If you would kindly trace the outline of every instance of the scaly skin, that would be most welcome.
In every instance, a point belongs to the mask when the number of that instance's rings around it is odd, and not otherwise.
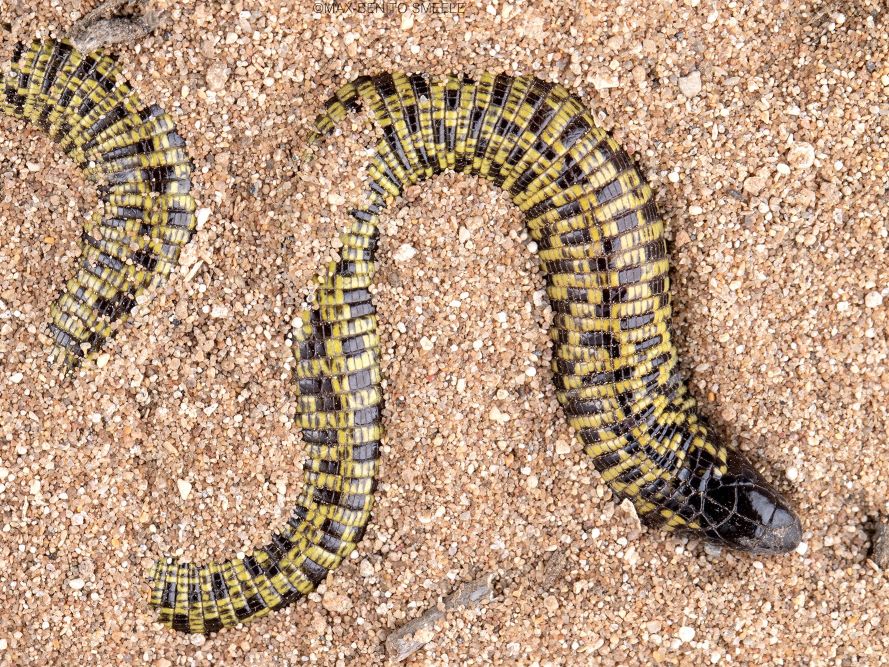
[[[525,216],[546,276],[548,297],[556,314],[551,334],[555,349],[552,367],[561,405],[607,483],[618,497],[631,498],[643,522],[670,530],[685,530],[735,549],[764,554],[782,553],[797,547],[801,532],[800,522],[784,500],[739,453],[719,444],[700,415],[677,369],[677,355],[671,340],[668,262],[662,224],[651,191],[629,157],[565,88],[530,78],[484,74],[477,80],[386,74],[360,78],[342,87],[326,105],[310,142],[330,133],[351,109],[371,108],[384,136],[371,159],[366,205],[352,212],[354,222],[342,237],[342,260],[330,263],[320,277],[315,302],[294,332],[300,423],[309,448],[304,492],[293,517],[273,544],[255,551],[251,557],[197,568],[169,561],[156,564],[153,601],[165,623],[189,632],[206,632],[268,613],[309,592],[354,549],[370,518],[382,425],[377,317],[368,288],[374,276],[379,217],[409,185],[448,170],[482,176],[508,191]]]
[[[128,317],[139,295],[163,282],[177,264],[181,247],[190,239],[195,228],[195,203],[190,193],[192,166],[171,118],[157,106],[143,108],[128,83],[119,76],[115,59],[98,52],[86,56],[76,51],[69,42],[47,39],[16,47],[10,73],[1,79],[0,111],[38,126],[71,157],[97,186],[104,209],[84,224],[78,269],[52,307],[48,332],[54,342],[52,360],[74,367],[85,358],[95,358],[116,327]]]
[[[383,426],[378,324],[369,288],[374,276],[379,217],[408,186],[447,170],[481,176],[506,190],[521,210],[537,246],[553,311],[554,375],[559,402],[603,478],[618,497],[629,498],[646,524],[696,533],[708,540],[753,553],[778,554],[797,547],[802,528],[791,508],[742,455],[717,441],[701,416],[678,371],[670,326],[669,268],[663,227],[651,190],[626,153],[594,120],[584,104],[561,86],[526,77],[484,74],[477,80],[384,74],[359,78],[338,90],[317,120],[312,142],[331,132],[350,110],[370,107],[384,135],[371,159],[366,204],[352,212],[353,224],[342,236],[341,259],[325,267],[312,305],[293,332],[300,425],[308,448],[304,490],[291,519],[269,544],[246,557],[202,565],[158,560],[151,573],[151,601],[164,624],[183,632],[208,633],[262,616],[309,593],[354,550],[370,519]],[[111,240],[85,239],[86,264],[53,311],[56,339],[71,360],[84,341],[94,345],[109,334],[96,324],[107,303],[124,302],[159,274],[165,276],[193,227],[186,156],[169,120],[157,110],[137,113],[131,93],[115,77],[113,60],[90,61],[51,41],[33,45],[23,57],[6,87],[6,111],[43,125],[62,146],[100,180],[121,221],[131,219],[121,211],[143,205],[148,191],[157,193],[138,224],[111,224]],[[125,254],[123,241],[146,238],[145,219],[158,220],[157,229],[171,235],[151,271],[138,256]],[[155,179],[157,167],[169,168],[169,178]]]

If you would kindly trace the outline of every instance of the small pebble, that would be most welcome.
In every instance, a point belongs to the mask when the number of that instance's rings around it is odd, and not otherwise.
[[[620,84],[617,75],[606,74],[608,75],[598,75],[593,78],[593,85],[595,89],[600,91],[619,87]]]
[[[815,152],[814,148],[811,144],[804,142],[797,142],[791,146],[787,153],[787,160],[790,166],[796,169],[808,169],[814,165],[815,157]]]
[[[639,554],[635,546],[630,546],[626,551],[624,555],[624,559],[631,567],[635,567],[638,563],[640,558]]]
[[[707,555],[711,557],[719,557],[722,553],[723,550],[721,546],[708,542],[704,543],[704,550]]]
[[[208,67],[206,74],[206,80],[208,89],[215,92],[219,92],[224,90],[229,76],[230,70],[222,63],[214,63]]]
[[[696,71],[692,71],[687,75],[683,77],[679,77],[678,82],[680,90],[685,97],[690,98],[697,96],[702,91],[702,84],[700,72]]]
[[[202,208],[197,210],[195,214],[197,229],[201,230],[209,219],[212,214],[211,209],[207,208]]]
[[[322,598],[322,604],[325,609],[333,613],[342,614],[348,611],[352,606],[352,601],[345,595],[328,590],[324,594]]]
[[[69,586],[74,590],[78,591],[82,590],[85,586],[85,581],[81,578],[75,578],[68,581]]]
[[[865,300],[865,306],[872,309],[880,307],[883,303],[883,297],[881,293],[877,291],[871,291],[866,295]]]
[[[403,263],[408,261],[417,255],[417,250],[412,246],[406,243],[400,245],[393,255],[393,259],[397,262]]]
[[[759,195],[766,185],[766,179],[759,176],[752,176],[745,179],[743,186],[744,191],[754,196]]]
[[[691,238],[689,234],[684,230],[680,230],[675,237],[674,244],[676,248],[680,248],[686,245],[691,242]]]
[[[696,632],[694,628],[687,626],[681,626],[677,634],[678,638],[684,643],[690,642],[694,639]]]
[[[177,485],[180,496],[183,500],[187,500],[191,493],[192,489],[192,485],[189,481],[182,479],[177,479]]]

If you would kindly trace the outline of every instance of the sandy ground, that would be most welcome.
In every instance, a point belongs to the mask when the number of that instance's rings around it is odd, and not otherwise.
[[[889,511],[889,370],[889,140],[889,11],[880,2],[770,3],[599,2],[584,11],[562,3],[464,3],[446,12],[330,12],[309,2],[190,2],[164,3],[169,19],[160,33],[117,48],[128,76],[147,102],[157,101],[177,118],[197,166],[197,198],[211,212],[169,285],[155,293],[109,347],[108,363],[61,382],[45,368],[47,308],[74,264],[79,223],[97,201],[74,167],[39,134],[7,118],[0,122],[0,662],[10,665],[384,665],[384,639],[459,585],[490,571],[498,578],[494,601],[450,616],[412,665],[774,665],[877,665],[889,656],[889,577],[868,559],[874,522]],[[551,388],[542,282],[517,213],[490,185],[450,174],[410,191],[385,223],[378,297],[385,339],[388,437],[374,523],[359,550],[311,599],[256,623],[205,639],[174,634],[154,623],[146,605],[142,566],[155,556],[222,557],[265,541],[298,496],[303,453],[289,383],[288,327],[334,238],[342,211],[328,203],[349,178],[348,139],[327,143],[312,168],[296,163],[310,121],[337,84],[357,74],[397,68],[411,71],[532,73],[573,86],[635,156],[655,186],[671,233],[680,351],[694,390],[721,431],[738,442],[799,508],[807,532],[798,553],[762,561],[638,527],[614,502],[566,426]],[[0,0],[0,57],[7,60],[14,40],[64,32],[93,2]],[[394,261],[402,243],[419,251],[408,261]]]

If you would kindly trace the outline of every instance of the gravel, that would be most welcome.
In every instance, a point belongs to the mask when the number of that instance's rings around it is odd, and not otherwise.
[[[0,470],[0,526],[0,664],[83,664],[214,665],[383,665],[386,637],[464,583],[490,572],[499,580],[495,600],[446,614],[431,642],[410,659],[415,665],[876,664],[889,652],[889,578],[870,561],[869,518],[889,513],[889,311],[888,199],[889,19],[871,3],[852,3],[838,12],[812,3],[710,3],[682,0],[669,6],[608,0],[575,10],[564,3],[465,2],[463,13],[326,13],[301,3],[158,1],[169,17],[162,32],[118,47],[123,70],[147,103],[158,102],[174,115],[195,162],[201,227],[170,284],[153,292],[109,347],[106,362],[64,381],[45,368],[47,308],[75,264],[80,221],[94,210],[97,198],[75,168],[39,134],[7,119],[0,120]],[[283,523],[300,491],[304,450],[295,421],[287,333],[359,187],[364,146],[375,137],[358,114],[306,164],[301,158],[309,123],[326,97],[350,76],[395,68],[411,71],[533,73],[576,89],[631,153],[655,186],[671,239],[677,337],[684,366],[716,429],[738,443],[797,504],[806,530],[800,550],[782,558],[756,559],[643,528],[618,507],[564,422],[551,385],[547,328],[553,313],[542,303],[543,282],[519,218],[505,195],[476,180],[448,175],[410,191],[384,221],[377,288],[388,404],[381,482],[371,527],[356,554],[313,596],[254,624],[196,641],[161,629],[147,610],[143,567],[162,554],[203,561],[247,550]],[[92,4],[62,1],[5,4],[0,53],[5,61],[17,39],[66,31]],[[547,590],[541,586],[550,552],[564,553],[562,572]],[[701,90],[689,98],[677,83],[697,72]],[[403,243],[417,250],[408,263],[394,260]],[[178,480],[194,485],[184,497]]]
[[[685,97],[690,98],[697,96],[702,90],[701,72],[693,71],[686,76],[678,78],[679,89]]]

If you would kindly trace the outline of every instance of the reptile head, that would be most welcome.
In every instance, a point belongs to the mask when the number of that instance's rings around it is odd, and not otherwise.
[[[777,490],[764,479],[741,453],[729,450],[727,460],[727,471],[722,476],[711,476],[702,492],[701,516],[699,520],[705,537],[715,543],[751,553],[768,555],[786,553],[795,549],[800,543],[802,532],[800,520],[788,503]]]

